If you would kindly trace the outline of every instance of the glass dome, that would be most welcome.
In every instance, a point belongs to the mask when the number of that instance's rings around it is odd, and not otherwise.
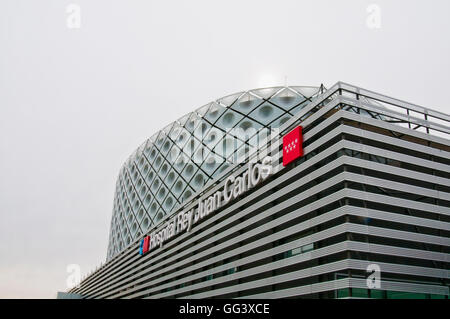
[[[172,123],[156,133],[142,144],[128,159],[122,167],[117,180],[107,256],[108,261],[162,220],[164,216],[169,215],[207,183],[221,175],[226,169],[255,151],[255,144],[251,142],[260,134],[279,127],[307,105],[322,92],[321,87],[285,86],[250,90],[226,96],[203,106]]]

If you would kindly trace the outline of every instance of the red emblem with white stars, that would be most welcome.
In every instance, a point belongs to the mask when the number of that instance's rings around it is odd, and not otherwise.
[[[283,166],[286,166],[295,160],[303,155],[303,143],[302,128],[303,127],[299,126],[289,133],[283,137]]]

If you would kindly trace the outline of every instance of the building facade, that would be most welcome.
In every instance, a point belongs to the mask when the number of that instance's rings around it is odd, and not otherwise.
[[[117,182],[106,263],[68,292],[84,298],[446,298],[449,294],[450,234],[450,116],[445,114],[347,84],[339,82],[332,87],[278,87],[241,92],[210,103],[166,127],[141,145],[122,167]]]

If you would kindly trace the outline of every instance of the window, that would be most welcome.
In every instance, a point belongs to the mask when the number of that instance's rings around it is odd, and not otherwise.
[[[310,244],[309,244],[299,247],[289,250],[283,253],[283,257],[282,258],[284,259],[301,254],[311,251],[314,249],[314,244],[312,243]]]

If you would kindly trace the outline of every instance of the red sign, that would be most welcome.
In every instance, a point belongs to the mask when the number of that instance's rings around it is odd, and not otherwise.
[[[283,137],[283,166],[286,166],[298,158],[303,157],[303,141],[302,128],[303,127],[299,126],[289,133]]]
[[[141,240],[140,247],[140,254],[142,255],[148,252],[149,248],[150,240],[150,236],[146,236],[147,237],[143,237],[145,238]]]

